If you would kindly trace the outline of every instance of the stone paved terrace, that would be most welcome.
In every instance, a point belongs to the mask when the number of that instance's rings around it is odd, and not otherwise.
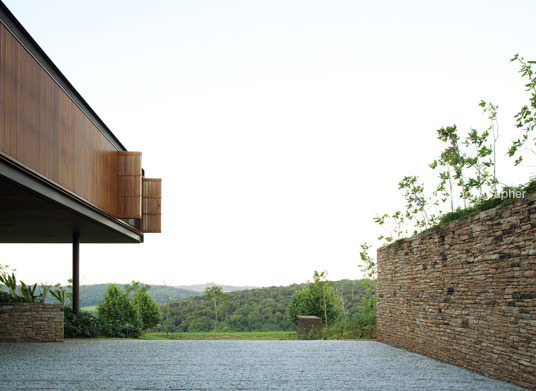
[[[466,391],[523,390],[519,387],[487,378],[468,371],[374,341],[151,341],[108,339],[68,340],[63,343],[0,343],[0,390],[331,390],[461,390]]]

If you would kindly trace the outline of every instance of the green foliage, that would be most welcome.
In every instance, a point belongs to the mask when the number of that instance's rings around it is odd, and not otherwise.
[[[531,179],[527,184],[515,187],[505,187],[498,193],[497,197],[481,200],[474,205],[465,209],[459,208],[453,212],[447,213],[443,215],[438,223],[438,226],[442,226],[454,221],[456,221],[473,216],[483,211],[487,210],[513,202],[517,199],[519,194],[526,196],[536,193],[536,179]]]
[[[148,294],[147,290],[143,289],[138,289],[134,294],[132,300],[133,305],[136,310],[138,318],[141,323],[141,329],[150,329],[154,327],[161,322],[162,318],[162,314],[160,308],[154,299]]]
[[[508,156],[515,158],[515,165],[519,165],[523,160],[523,152],[529,152],[532,154],[536,154],[534,146],[536,145],[536,138],[533,134],[534,128],[536,124],[536,79],[532,69],[532,65],[536,64],[536,61],[527,61],[517,53],[511,60],[511,62],[518,62],[521,66],[519,71],[523,77],[529,79],[525,87],[525,91],[529,92],[531,96],[529,100],[529,104],[522,107],[520,111],[515,115],[516,127],[522,130],[522,135],[514,141],[508,151]]]
[[[121,330],[126,336],[135,337],[140,335],[142,329],[149,329],[156,326],[162,319],[161,311],[156,302],[148,293],[150,286],[137,281],[133,281],[125,286],[125,291],[121,290],[116,284],[110,284],[107,289],[102,300],[96,307],[98,317],[106,322],[106,327],[103,331],[104,335],[112,335],[117,334],[117,330]]]
[[[21,280],[21,282],[20,292],[25,301],[29,303],[33,303],[40,302],[41,298],[39,294],[40,293],[36,294],[37,284],[35,284],[32,286],[28,286],[23,282]]]
[[[113,326],[128,330],[130,335],[135,334],[139,334],[141,330],[141,325],[137,318],[136,310],[133,305],[127,294],[121,290],[116,284],[110,284],[105,294],[103,299],[97,306],[97,313],[99,317]]]
[[[6,286],[10,291],[11,295],[16,295],[16,291],[17,287],[16,277],[14,273],[15,271],[10,268],[9,265],[0,265],[0,282]],[[11,271],[11,274],[9,274],[9,271]]]
[[[195,292],[170,286],[158,285],[152,285],[147,291],[151,297],[153,297],[158,304],[162,304],[167,303],[167,291],[168,289],[175,300],[188,297],[201,295],[201,292]],[[102,300],[109,284],[95,284],[93,285],[82,285],[81,288],[80,296],[81,306],[86,307],[96,305]],[[132,282],[129,284],[115,284],[121,289],[126,290],[136,282]],[[69,287],[64,287],[67,293],[71,292]],[[129,291],[129,295],[133,293]]]
[[[403,196],[405,200],[405,210],[398,210],[391,214],[386,213],[380,216],[374,217],[374,222],[382,226],[388,231],[380,235],[377,240],[384,240],[388,243],[405,237],[409,234],[415,234],[434,225],[437,221],[437,217],[434,209],[437,204],[437,202],[426,196],[424,189],[424,185],[417,176],[406,176],[398,183],[398,189],[403,191]]]
[[[116,338],[128,336],[133,337],[139,337],[141,334],[140,329],[132,327],[128,328],[123,325],[113,324],[91,313],[82,311],[76,316],[70,307],[64,307],[64,329],[65,337],[74,338],[78,337],[87,338],[92,338],[102,336]]]
[[[129,284],[125,284],[123,288],[127,296],[131,297],[131,292],[134,296],[135,293],[140,292],[146,292],[151,288],[150,285],[143,283],[139,281],[131,281],[131,283]]]
[[[323,331],[325,339],[368,339],[376,337],[376,311],[372,312],[362,313],[350,320],[346,326],[343,322],[339,322],[329,329],[324,329]]]
[[[204,292],[204,296],[213,303],[214,307],[215,320],[214,325],[214,333],[217,329],[218,315],[218,311],[220,307],[228,301],[228,297],[223,291],[222,287],[214,285],[206,288]]]
[[[288,320],[287,313],[287,308],[293,295],[303,288],[306,284],[294,284],[289,286],[260,288],[231,292],[227,293],[229,300],[218,312],[218,332],[249,332],[280,331],[292,331],[296,329],[295,325]],[[164,316],[169,308],[170,332],[206,332],[213,331],[214,315],[212,302],[201,296],[197,296],[175,301],[169,305],[161,305]],[[365,293],[365,289],[359,280],[343,280],[333,282],[333,287],[342,295],[345,306],[345,313],[350,321],[358,316],[362,306],[361,299]],[[166,317],[163,322],[165,328]]]
[[[0,291],[0,303],[22,303],[26,301],[22,298],[12,294],[8,292]]]
[[[133,293],[133,298],[129,299],[128,294],[122,291],[114,284],[109,285],[104,298],[97,308],[97,315],[83,311],[75,315],[70,306],[66,306],[67,301],[72,301],[72,286],[64,287],[57,283],[53,290],[50,284],[40,284],[28,285],[21,281],[19,287],[14,271],[7,266],[0,265],[0,280],[9,291],[3,291],[3,286],[0,286],[0,302],[26,302],[33,303],[37,302],[44,303],[48,292],[59,302],[64,305],[64,331],[66,337],[94,337],[99,336],[118,337],[129,336],[138,338],[141,334],[141,327],[145,324],[147,329],[153,327],[161,320],[161,313],[157,303],[147,293],[149,286],[135,281],[128,288],[129,293]]]
[[[376,314],[376,285],[375,281],[377,277],[377,264],[370,256],[368,252],[371,247],[366,243],[360,244],[361,250],[360,255],[361,263],[360,267],[361,271],[365,277],[362,281],[364,288],[365,286],[366,294],[362,297],[363,307],[363,312],[366,314]]]
[[[57,301],[65,306],[69,304],[70,304],[68,300],[69,300],[69,297],[72,303],[72,289],[70,292],[70,296],[66,288],[61,286],[58,282],[58,284],[56,284],[54,289],[51,289],[50,293]]]
[[[81,337],[90,338],[102,335],[104,321],[99,319],[90,313],[82,311],[79,315],[75,315],[73,311],[70,307],[64,307],[64,331],[65,337]]]
[[[322,318],[324,324],[327,328],[331,323],[340,319],[342,312],[341,303],[336,291],[333,287],[331,282],[327,280],[327,272],[320,272],[314,271],[313,282],[308,282],[306,286],[294,294],[287,309],[287,314],[290,321],[296,325],[298,322],[297,316],[301,315],[308,316],[316,316]]]
[[[8,290],[8,292],[1,292],[2,293],[0,297],[2,301],[9,302],[41,303],[44,302],[48,292],[49,288],[40,289],[40,292],[36,293],[37,288],[37,284],[32,285],[28,285],[21,281],[20,282],[20,286],[17,285],[17,280],[15,274],[16,269],[12,269],[7,265],[0,265],[0,281]],[[0,286],[0,292],[4,287]],[[8,272],[11,271],[11,274]]]

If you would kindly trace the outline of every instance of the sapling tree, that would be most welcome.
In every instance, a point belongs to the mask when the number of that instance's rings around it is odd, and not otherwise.
[[[406,176],[398,183],[398,189],[402,191],[405,202],[405,207],[402,211],[398,210],[391,214],[385,214],[373,217],[374,222],[386,228],[387,233],[379,235],[377,240],[384,240],[388,243],[405,237],[409,234],[415,234],[433,226],[437,221],[437,201],[425,195],[424,185],[417,176]]]
[[[215,317],[214,330],[215,334],[217,329],[218,315],[218,311],[223,304],[228,300],[228,296],[223,292],[223,288],[219,286],[213,285],[214,286],[207,287],[204,292],[204,296],[213,303],[214,307]]]
[[[483,100],[482,99],[479,105],[483,108],[483,112],[488,114],[488,118],[490,121],[490,125],[487,130],[492,138],[492,145],[491,147],[493,155],[492,158],[492,179],[490,183],[492,190],[493,197],[497,195],[497,185],[499,182],[497,178],[497,143],[499,136],[499,126],[497,117],[498,107],[490,102],[488,103]]]
[[[450,200],[451,211],[454,211],[455,198],[454,191],[455,188],[461,189],[460,198],[463,200],[464,208],[467,207],[465,166],[466,166],[466,157],[461,149],[457,126],[453,125],[436,130],[437,138],[441,141],[447,144],[446,148],[442,151],[438,160],[434,160],[429,166],[433,169],[440,168],[439,175],[440,181],[435,193],[442,196],[441,200],[444,202]]]
[[[432,211],[431,207],[437,205],[435,201],[425,196],[424,188],[424,184],[419,181],[417,176],[406,176],[399,182],[398,186],[399,190],[403,190],[406,203],[406,214],[408,219],[413,221],[414,229],[414,234],[432,226],[436,221],[436,215]]]
[[[401,239],[407,235],[407,228],[408,224],[407,219],[409,219],[409,212],[407,211],[403,213],[399,209],[392,214],[385,213],[379,217],[378,215],[373,218],[373,221],[377,224],[384,227],[386,232],[379,235],[377,239],[380,240],[385,240],[388,244],[394,240]]]
[[[170,310],[172,298],[172,290],[170,289],[171,283],[171,281],[167,282],[169,281],[164,280],[164,284],[166,297],[167,301],[166,312],[166,322],[165,326],[166,332],[166,338],[169,334],[169,328]]]
[[[515,115],[516,125],[517,129],[522,129],[523,133],[519,138],[513,141],[511,146],[508,151],[508,155],[514,158],[516,167],[523,161],[523,152],[528,152],[536,156],[536,138],[533,133],[536,122],[536,79],[532,67],[536,61],[527,61],[517,53],[511,60],[511,62],[517,61],[521,66],[520,71],[522,77],[526,77],[529,81],[525,85],[525,90],[531,94],[528,105],[523,106],[519,112]]]
[[[361,249],[360,254],[360,258],[361,262],[359,266],[361,271],[365,277],[362,282],[366,290],[366,294],[363,298],[364,309],[368,312],[375,312],[376,308],[376,292],[375,288],[371,285],[371,280],[377,280],[377,264],[373,258],[371,258],[368,252],[370,249],[372,247],[365,242],[365,243],[360,244]]]

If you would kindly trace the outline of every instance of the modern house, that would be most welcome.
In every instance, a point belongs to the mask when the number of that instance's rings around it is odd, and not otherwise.
[[[143,243],[145,233],[161,233],[161,179],[145,179],[141,152],[128,151],[80,95],[2,2],[0,0],[0,243],[73,243],[73,265],[74,311],[79,312],[78,289],[79,243]]]

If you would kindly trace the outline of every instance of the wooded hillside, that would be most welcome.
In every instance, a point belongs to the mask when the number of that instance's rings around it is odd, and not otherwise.
[[[281,331],[294,330],[295,326],[287,320],[286,310],[292,296],[296,291],[303,288],[306,284],[294,284],[289,286],[261,288],[227,293],[229,299],[218,313],[218,331]],[[202,331],[212,331],[214,327],[214,308],[211,302],[207,300],[202,296],[195,296],[176,301],[170,304],[169,313],[169,332]],[[341,293],[347,314],[351,318],[357,316],[362,306],[362,299],[365,289],[360,280],[342,280],[333,282],[333,287]],[[164,316],[161,328],[166,329],[167,304],[161,305]]]

